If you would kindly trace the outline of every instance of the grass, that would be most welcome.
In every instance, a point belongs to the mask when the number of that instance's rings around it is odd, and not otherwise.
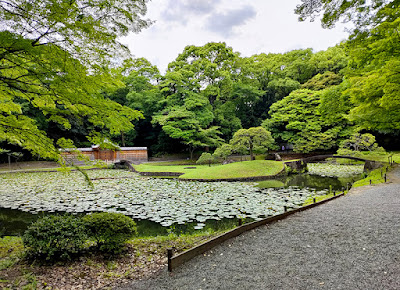
[[[196,161],[194,160],[176,160],[172,161],[162,161],[158,162],[144,163],[145,164],[150,164],[153,166],[164,166],[181,165],[196,165]]]
[[[388,158],[391,154],[394,162],[399,163],[400,163],[400,152],[396,151],[392,152],[378,152],[362,151],[361,153],[363,158],[370,160],[382,162],[389,162]]]
[[[16,237],[6,236],[2,238],[0,238],[0,271],[11,267],[20,260],[21,256],[22,258],[24,248],[20,237]]]
[[[149,163],[143,163],[139,165],[134,165],[135,170],[139,171],[140,172],[155,172],[153,173],[162,172],[171,172],[186,173],[203,168],[209,168],[209,166],[207,165],[190,165],[192,166],[184,165],[165,165]],[[197,167],[194,169],[189,169],[186,167]],[[219,166],[217,165],[211,165],[214,166]]]
[[[303,206],[310,205],[308,204],[313,204],[314,202],[314,197],[316,201],[317,202],[319,202],[326,199],[330,198],[334,196],[333,193],[331,193],[324,195],[320,195],[313,197],[310,197],[305,200],[303,204]],[[338,194],[342,193],[340,192],[336,193]]]
[[[161,172],[176,172],[184,174],[178,178],[185,179],[203,179],[210,180],[217,179],[240,178],[245,178],[261,176],[270,176],[275,175],[285,168],[282,162],[262,160],[256,160],[254,161],[247,161],[239,162],[223,165],[215,164],[210,166],[206,165],[195,165],[191,166],[183,165],[164,165],[161,163],[145,163],[138,165],[134,165],[135,170],[142,172],[154,172],[155,174]],[[195,167],[190,169],[187,167]]]
[[[383,183],[385,182],[384,177],[387,171],[387,169],[385,168],[380,168],[373,170],[370,172],[368,174],[365,178],[357,181],[353,184],[353,187],[359,187],[368,185],[373,184],[378,184]]]
[[[218,179],[241,178],[246,178],[262,176],[270,176],[278,174],[284,168],[284,164],[282,162],[262,160],[256,160],[250,161],[237,162],[219,166],[215,166],[211,167],[201,168],[194,170],[179,177],[181,179],[200,179],[209,180]]]

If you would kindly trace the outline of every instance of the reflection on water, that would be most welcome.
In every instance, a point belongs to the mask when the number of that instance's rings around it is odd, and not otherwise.
[[[260,188],[281,187],[287,187],[294,186],[302,188],[312,188],[318,190],[327,189],[331,188],[337,191],[341,190],[347,187],[347,184],[351,184],[360,179],[362,175],[355,175],[348,177],[339,177],[341,178],[333,177],[323,177],[318,175],[302,174],[295,174],[297,175],[292,175],[281,177],[277,179],[264,181],[258,183]]]

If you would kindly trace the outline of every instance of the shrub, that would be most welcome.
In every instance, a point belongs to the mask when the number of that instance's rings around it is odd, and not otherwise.
[[[98,249],[102,252],[110,254],[117,254],[121,252],[126,241],[137,233],[136,223],[130,218],[120,213],[107,213],[103,212],[101,213],[94,213],[86,215],[83,219],[89,235],[97,241]]]
[[[87,239],[88,239],[83,222],[80,218],[70,215],[66,215],[62,216],[51,216],[43,217],[31,224],[25,232],[22,239],[27,251],[26,251],[28,258],[36,258],[52,262],[58,260],[70,260],[74,254],[75,255],[81,252]]]
[[[197,159],[196,164],[208,164],[210,167],[212,163],[215,163],[214,156],[209,153],[205,152]]]

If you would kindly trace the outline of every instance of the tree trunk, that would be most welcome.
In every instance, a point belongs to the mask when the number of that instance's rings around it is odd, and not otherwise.
[[[193,155],[195,148],[191,146],[189,146],[190,158],[190,160],[193,160]]]
[[[125,143],[124,132],[121,132],[121,139],[122,147],[125,147]]]

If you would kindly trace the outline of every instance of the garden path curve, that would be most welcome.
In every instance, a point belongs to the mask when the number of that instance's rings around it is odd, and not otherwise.
[[[120,290],[135,289],[310,289],[400,289],[400,166],[392,174],[392,182],[384,185],[366,187],[361,190],[353,190],[348,195],[307,211],[297,213],[282,221],[258,228],[226,242],[203,255],[188,262],[170,274],[164,269],[161,274],[148,280],[138,281],[116,289]]]

